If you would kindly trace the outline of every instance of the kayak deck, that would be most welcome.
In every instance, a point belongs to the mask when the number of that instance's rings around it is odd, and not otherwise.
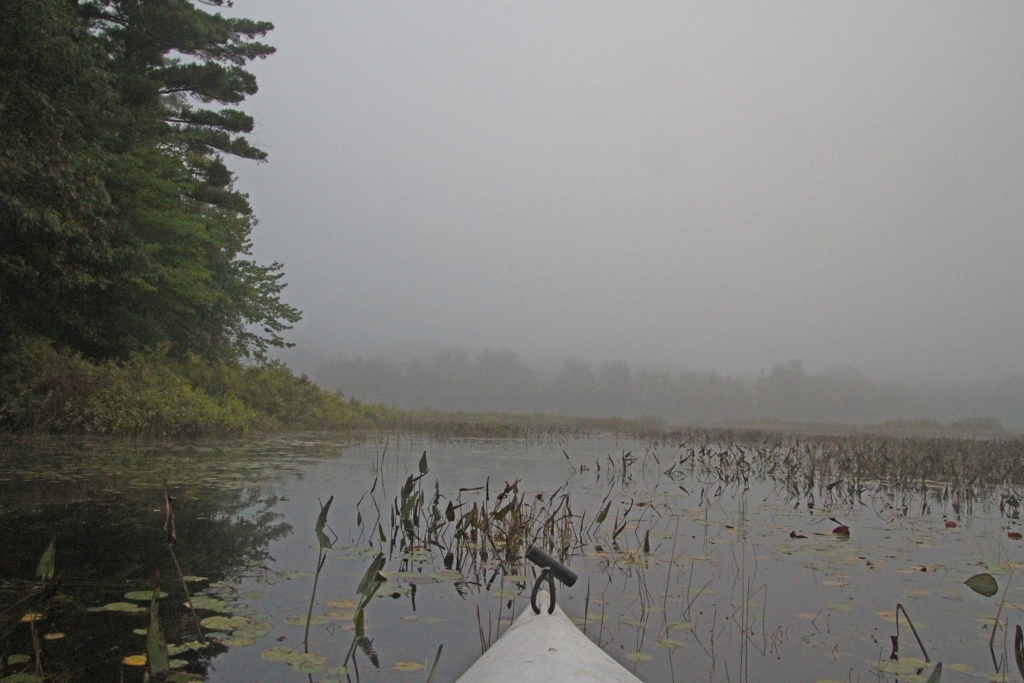
[[[500,683],[512,681],[554,683],[643,683],[591,641],[577,628],[556,604],[553,614],[546,613],[551,599],[547,592],[539,592],[537,601],[542,613],[536,614],[528,606],[508,630],[458,679],[456,683]]]

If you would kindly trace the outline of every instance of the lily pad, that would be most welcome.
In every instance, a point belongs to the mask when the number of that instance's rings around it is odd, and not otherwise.
[[[114,602],[102,606],[89,608],[86,611],[95,612],[107,611],[114,612],[122,612],[134,614],[144,614],[148,613],[148,609],[132,603],[124,602]]]
[[[193,608],[197,609],[223,612],[228,611],[229,607],[228,603],[218,598],[200,595],[202,596],[193,596],[191,602]],[[182,604],[189,607],[189,601],[186,601]]]
[[[417,662],[394,662],[393,667],[396,671],[407,672],[412,672],[421,670],[425,668],[424,664]]]
[[[317,673],[325,669],[326,656],[312,653],[307,654],[285,647],[276,647],[261,654],[262,659],[269,661],[275,661],[288,664],[297,671],[303,673]]]
[[[204,619],[200,622],[203,627],[220,631],[232,631],[250,626],[253,622],[250,618],[242,616],[227,617],[225,616],[212,616]]]
[[[982,573],[971,577],[964,582],[972,590],[986,597],[990,597],[994,595],[998,592],[998,584],[992,575],[987,573]]]
[[[684,647],[687,645],[683,642],[678,640],[668,638],[664,638],[654,641],[659,645],[671,649],[675,649]]]
[[[126,593],[124,596],[127,600],[148,602],[152,600],[153,596],[153,591],[149,590],[145,590],[141,591],[134,591]],[[168,596],[168,592],[160,591],[157,597],[161,599]]]

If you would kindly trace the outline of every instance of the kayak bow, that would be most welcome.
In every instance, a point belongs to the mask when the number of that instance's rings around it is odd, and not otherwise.
[[[455,683],[508,683],[512,682],[575,683],[643,683],[586,637],[570,620],[558,606],[549,615],[550,595],[542,590],[536,595],[540,614],[528,606],[508,630]]]

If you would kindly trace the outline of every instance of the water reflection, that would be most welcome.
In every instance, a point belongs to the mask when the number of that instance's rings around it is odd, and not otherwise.
[[[184,569],[206,577],[197,606],[218,647],[180,653],[188,671],[216,681],[287,680],[424,680],[443,645],[434,680],[455,680],[527,605],[535,571],[519,561],[525,543],[537,541],[582,575],[573,591],[559,591],[559,603],[590,637],[643,680],[848,680],[859,677],[926,681],[942,660],[946,678],[969,675],[999,680],[1015,667],[1012,640],[1024,586],[1012,574],[1021,559],[1018,493],[1022,464],[1019,443],[855,441],[721,442],[575,438],[514,441],[435,442],[403,437],[363,444],[297,439],[170,448],[23,442],[5,445],[0,474],[4,486],[0,530],[4,546],[0,600],[7,606],[30,585],[38,556],[56,531],[63,600],[44,624],[68,635],[44,646],[49,662],[72,681],[142,677],[120,664],[122,657],[145,647],[130,615],[83,611],[152,584],[154,568],[175,575],[163,540],[160,489],[165,477],[178,496],[179,554]],[[173,585],[166,614],[169,642],[180,644],[194,637]],[[987,598],[963,582],[984,572],[992,575],[999,592]],[[32,654],[25,630],[13,630],[7,653]],[[384,557],[376,589],[361,583],[378,553]],[[897,627],[902,635],[898,659],[889,659]],[[317,515],[334,496],[321,530]],[[919,647],[909,628],[908,616],[922,639]]]

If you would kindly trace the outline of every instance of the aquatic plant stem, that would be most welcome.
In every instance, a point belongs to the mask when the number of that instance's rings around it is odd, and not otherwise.
[[[195,628],[197,632],[199,642],[205,644],[206,640],[192,602],[191,596],[181,568],[175,552],[173,544],[168,544],[168,547],[179,576],[187,601]]]
[[[901,610],[906,619],[924,656],[926,663],[930,663],[930,658],[908,614],[902,604],[897,603],[896,609],[897,639],[899,628],[898,615]]]
[[[309,605],[308,610],[303,643],[305,653],[309,654],[308,644],[308,640],[312,614],[319,576],[326,560],[326,556],[324,552],[323,548],[319,548],[317,566],[314,578],[314,583]]]
[[[440,644],[435,657],[434,661],[427,678],[425,683],[432,683],[442,653],[443,648],[443,644],[444,643]]]
[[[1006,600],[1006,596],[1011,582],[1012,582],[1013,568],[1011,568],[1003,594],[1002,598],[999,604],[989,641],[989,648],[994,660],[994,639],[997,628],[999,628],[999,622],[1002,610]]]

